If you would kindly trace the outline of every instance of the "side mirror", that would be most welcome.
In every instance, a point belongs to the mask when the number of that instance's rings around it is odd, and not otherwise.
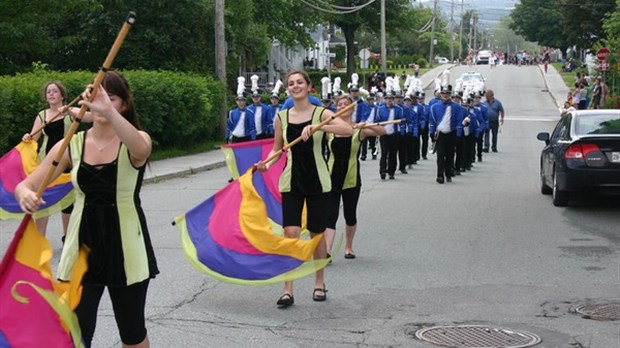
[[[537,134],[537,139],[543,141],[548,145],[549,144],[550,134],[547,132],[541,132]]]

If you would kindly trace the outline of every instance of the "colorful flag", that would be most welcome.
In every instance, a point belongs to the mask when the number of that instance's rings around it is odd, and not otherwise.
[[[11,219],[20,219],[24,217],[24,213],[20,209],[19,205],[14,196],[15,187],[31,173],[34,171],[38,164],[37,157],[37,144],[34,140],[29,142],[22,142],[5,154],[0,160],[0,220]],[[73,203],[74,199],[70,173],[63,173],[58,178],[48,185],[42,196],[46,204],[42,205],[38,211],[34,214],[34,219],[38,218],[48,216],[61,210]]]
[[[311,239],[296,239],[282,237],[282,220],[281,195],[278,189],[278,181],[286,161],[284,154],[267,172],[254,171],[252,167],[247,169],[244,175],[229,184],[217,193],[183,215],[176,218],[175,223],[182,233],[182,242],[185,256],[192,265],[201,271],[219,280],[242,285],[266,285],[300,278],[313,273],[327,265],[328,259],[312,261],[312,254],[323,236],[319,235]],[[260,141],[258,148],[242,147],[251,159],[235,154],[238,163],[255,163],[266,156],[273,147],[268,143],[274,140]]]
[[[87,268],[86,252],[82,249],[73,270],[71,281],[59,283],[52,278],[50,261],[53,253],[48,240],[36,230],[36,226],[30,216],[26,214],[0,264],[0,347],[82,347],[80,328],[73,310],[79,302],[81,295],[81,279]]]
[[[234,180],[240,177],[240,173],[244,173],[256,163],[265,158],[267,158],[267,156],[273,147],[274,139],[272,138],[231,144],[225,144],[221,146],[222,151],[224,152],[226,164]]]

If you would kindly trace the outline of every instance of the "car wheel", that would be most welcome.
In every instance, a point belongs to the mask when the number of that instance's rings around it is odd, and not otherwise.
[[[543,195],[547,195],[552,194],[553,190],[552,188],[547,185],[546,185],[543,171],[541,168],[540,174],[541,192]]]
[[[566,206],[568,205],[569,197],[569,193],[565,191],[562,191],[558,188],[557,175],[554,170],[553,181],[553,192],[552,190],[553,196],[553,202],[554,206]]]

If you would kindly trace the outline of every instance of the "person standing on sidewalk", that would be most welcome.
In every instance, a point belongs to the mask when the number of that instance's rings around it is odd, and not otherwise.
[[[484,152],[489,152],[490,145],[493,152],[498,152],[497,147],[499,126],[503,125],[505,113],[502,103],[499,100],[495,99],[493,90],[488,89],[485,94],[486,101],[482,104],[487,108],[489,123],[489,129],[485,129],[484,146]],[[493,138],[492,143],[490,139],[489,140],[491,134]]]
[[[329,202],[329,193],[332,187],[328,167],[322,151],[322,140],[325,132],[333,133],[342,136],[352,136],[353,128],[340,118],[335,118],[313,134],[312,129],[323,121],[331,118],[334,113],[321,107],[313,106],[308,97],[312,88],[308,74],[302,71],[291,71],[286,78],[286,85],[293,102],[292,108],[282,110],[276,117],[274,125],[274,145],[267,158],[279,154],[269,163],[257,163],[257,170],[264,171],[281,156],[283,147],[301,136],[303,141],[293,146],[288,150],[287,161],[279,181],[279,189],[282,195],[282,208],[284,235],[288,238],[300,238],[302,222],[302,214],[305,203],[307,214],[307,228],[313,237],[324,232],[326,228]],[[314,301],[326,301],[326,292],[324,280],[324,268],[316,272],[312,297]],[[293,281],[286,281],[283,294],[276,303],[281,309],[294,304]],[[315,260],[326,259],[326,240],[323,237],[313,255]]]

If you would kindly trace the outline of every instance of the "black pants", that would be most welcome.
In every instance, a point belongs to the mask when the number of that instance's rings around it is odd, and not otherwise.
[[[384,135],[380,137],[381,152],[380,163],[380,174],[385,175],[386,173],[393,176],[396,170],[397,161],[396,159],[398,151],[398,146],[399,134],[395,133],[388,135]]]
[[[475,141],[476,145],[476,151],[477,157],[481,159],[482,158],[483,148],[483,140],[484,132],[482,132],[476,139]]]
[[[366,139],[364,139],[368,141],[369,148],[371,152],[371,155],[376,156],[377,138],[376,136],[372,136],[372,137]]]
[[[237,143],[244,142],[252,140],[250,136],[240,137],[232,136],[231,144],[232,143]]]
[[[365,139],[360,142],[361,152],[361,156],[360,156],[362,160],[365,160],[367,156],[368,138]]]
[[[405,142],[407,149],[407,164],[410,165],[416,163],[419,158],[419,138],[410,133],[405,134]]]
[[[461,167],[462,169],[463,160],[464,140],[464,139],[461,135],[461,137],[456,139],[455,153],[455,157],[454,168],[459,171]]]
[[[421,142],[421,157],[425,159],[427,158],[428,151],[429,135],[428,126],[428,122],[426,122],[425,127],[426,128],[420,129],[420,130],[419,134],[421,141],[419,140],[419,144]]]
[[[115,318],[122,342],[128,345],[135,345],[141,342],[145,339],[147,332],[145,326],[145,320],[144,311],[149,279],[129,286],[108,287],[108,291],[112,304]],[[86,347],[90,347],[95,330],[99,303],[104,290],[105,286],[93,285],[84,285],[81,300],[75,311],[78,319],[82,334]]]
[[[474,135],[472,134],[463,137],[462,157],[462,161],[460,167],[461,171],[471,168],[472,162],[475,155],[474,151],[474,147],[476,139]]]
[[[407,134],[403,135],[399,134],[398,139],[398,160],[399,164],[398,168],[402,171],[406,170],[409,155],[408,155]]]
[[[453,169],[455,151],[456,143],[456,133],[457,132],[453,131],[449,133],[440,133],[436,141],[437,161],[437,177],[454,176]]]
[[[327,227],[335,230],[339,214],[340,202],[342,198],[343,205],[343,216],[344,216],[346,225],[351,226],[355,226],[357,223],[356,211],[361,191],[361,186],[351,188],[338,191],[332,191],[330,194],[330,210],[327,216]]]

